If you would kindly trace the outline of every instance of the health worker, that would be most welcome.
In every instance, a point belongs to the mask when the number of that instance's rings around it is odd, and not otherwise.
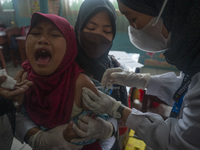
[[[133,108],[131,109],[122,105],[121,103],[116,101],[111,97],[100,92],[96,95],[87,88],[83,88],[83,101],[86,107],[97,114],[102,113],[107,113],[122,121],[130,128],[134,130],[137,134],[147,145],[156,150],[199,150],[200,148],[200,92],[200,0],[118,0],[119,11],[129,20],[130,26],[128,27],[128,31],[131,43],[141,50],[151,52],[158,52],[163,51],[166,61],[170,64],[176,66],[180,73],[179,77],[171,72],[160,75],[152,76],[149,73],[143,74],[127,71],[117,68],[107,69],[102,79],[102,85],[107,86],[111,84],[118,84],[131,87],[135,87],[139,89],[146,89],[146,94],[154,95],[161,99],[173,107],[169,118],[165,120],[158,114],[148,112],[143,113]],[[77,132],[82,129],[80,126]]]

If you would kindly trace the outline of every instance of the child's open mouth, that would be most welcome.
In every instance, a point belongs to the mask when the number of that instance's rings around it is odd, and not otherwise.
[[[40,64],[48,64],[49,63],[51,59],[51,55],[50,52],[46,51],[48,50],[41,49],[39,51],[38,49],[36,53],[35,54],[35,58],[37,63]]]

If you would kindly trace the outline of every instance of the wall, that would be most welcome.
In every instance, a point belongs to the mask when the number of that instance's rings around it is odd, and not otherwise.
[[[15,13],[13,12],[3,12],[1,13],[0,14],[0,23],[2,23],[7,26],[7,27],[12,26],[11,23],[11,21],[17,22],[16,21]]]
[[[31,15],[27,17],[20,16],[20,9],[21,9],[19,5],[21,0],[17,0],[13,1],[14,3],[14,5],[16,12],[15,11],[17,23],[18,27],[25,26],[26,26],[30,24],[30,19]],[[48,5],[47,0],[40,0],[39,3],[40,8],[40,12],[47,13],[48,13]],[[28,3],[26,5],[28,8]],[[23,2],[28,1],[26,0]]]
[[[11,22],[13,21],[15,22],[15,26],[20,27],[22,26],[26,26],[30,24],[30,19],[31,15],[27,17],[22,17],[20,14],[20,12],[22,8],[20,8],[20,4],[22,4],[26,6],[28,6],[25,8],[30,9],[28,8],[29,1],[27,0],[13,0],[13,3],[15,11],[13,12],[6,12],[0,13],[0,22],[4,23],[7,27],[11,27],[12,26]],[[40,10],[40,12],[47,13],[48,13],[48,4],[47,0],[39,0]]]

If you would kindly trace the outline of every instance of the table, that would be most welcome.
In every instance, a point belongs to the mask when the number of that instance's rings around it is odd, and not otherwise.
[[[1,46],[5,44],[6,40],[6,32],[4,31],[0,31],[0,44]]]
[[[25,61],[27,57],[26,56],[25,44],[26,40],[26,36],[19,36],[14,39],[16,39],[18,44],[20,57],[22,62],[24,62]]]

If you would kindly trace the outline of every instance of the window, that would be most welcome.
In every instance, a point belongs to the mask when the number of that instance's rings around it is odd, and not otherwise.
[[[70,3],[68,4],[72,11],[73,10],[79,10],[80,6],[84,0],[67,0],[69,1],[65,0],[63,1],[67,1],[65,2]],[[116,0],[110,0],[110,2],[114,5],[116,9],[118,8]]]
[[[13,4],[12,0],[0,0],[0,5],[1,11],[6,12],[13,12],[14,10]]]

